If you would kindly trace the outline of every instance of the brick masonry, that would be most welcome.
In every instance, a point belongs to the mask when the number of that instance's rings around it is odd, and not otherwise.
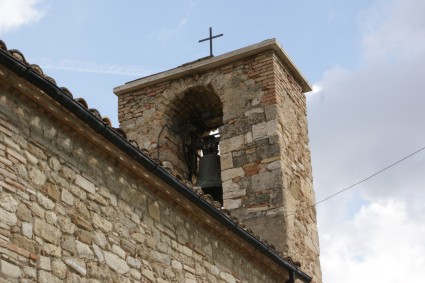
[[[32,97],[33,89],[23,87],[26,83],[0,69],[0,164],[0,282],[221,282],[282,282],[282,269],[279,275],[266,260],[263,265],[247,252],[240,249],[229,240],[230,236],[212,231],[200,218],[198,211],[189,212],[157,192],[154,187],[106,153],[101,141],[95,144],[89,137],[95,133],[82,129],[84,136],[57,119],[42,107],[58,107],[54,102],[35,103],[25,97]],[[148,115],[161,116],[160,111]],[[72,124],[76,129],[82,125]]]
[[[220,148],[224,201],[224,208],[229,209],[239,220],[288,256],[301,263],[301,268],[314,277],[314,282],[322,282],[319,259],[319,243],[317,234],[316,215],[313,205],[315,201],[307,130],[306,103],[302,85],[294,78],[293,74],[273,49],[204,70],[195,70],[167,80],[166,75],[157,83],[150,81],[134,86],[128,91],[119,90],[119,118],[121,125],[130,139],[135,141],[155,158],[159,159],[177,177],[183,179],[187,178],[187,169],[181,153],[181,130],[178,126],[195,111],[214,111],[222,113],[219,130],[221,137]]]

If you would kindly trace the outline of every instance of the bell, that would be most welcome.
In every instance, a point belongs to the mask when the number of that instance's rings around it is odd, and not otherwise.
[[[221,177],[220,160],[220,156],[214,153],[209,153],[203,156],[202,156],[199,162],[199,166],[198,179],[195,185],[201,187],[205,195],[206,194],[210,194],[215,201],[219,201],[223,205],[223,194]]]

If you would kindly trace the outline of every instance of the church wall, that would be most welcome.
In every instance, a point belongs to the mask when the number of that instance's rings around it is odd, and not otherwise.
[[[203,226],[201,221],[185,212],[173,203],[157,194],[152,186],[117,164],[116,160],[107,155],[95,145],[46,113],[38,106],[22,97],[16,90],[9,88],[2,82],[0,89],[0,281],[11,282],[221,282],[281,282],[285,279],[257,264],[255,260],[247,257],[223,238]]]

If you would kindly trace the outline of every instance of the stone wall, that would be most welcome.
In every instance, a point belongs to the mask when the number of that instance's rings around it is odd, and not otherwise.
[[[281,282],[284,278],[261,264],[255,258],[251,258],[224,237],[206,226],[199,212],[190,213],[157,193],[152,185],[119,164],[116,158],[107,155],[103,149],[53,117],[42,108],[22,95],[22,83],[19,91],[9,86],[10,77],[0,82],[0,282],[189,282]],[[83,130],[87,136],[95,134],[89,130]],[[51,102],[40,102],[45,106]]]
[[[145,87],[142,83],[132,91],[119,93],[119,120],[129,137],[169,167],[176,176],[185,176],[184,160],[180,154],[181,148],[172,146],[181,143],[178,133],[169,131],[162,132],[158,147],[158,135],[163,125],[173,126],[175,116],[183,110],[179,101],[186,100],[187,94],[198,91],[203,94],[201,98],[194,96],[191,101],[194,105],[200,100],[214,100],[210,97],[219,97],[221,103],[222,123],[219,129],[220,137],[221,176],[223,183],[224,208],[228,209],[244,224],[288,256],[301,263],[301,268],[314,277],[314,282],[321,282],[321,278],[315,209],[310,207],[314,202],[314,197],[308,140],[305,96],[300,85],[294,78],[273,49],[258,54],[245,57],[231,63],[226,63],[206,71],[195,70],[191,73],[182,68],[183,76],[169,80],[163,79],[158,83],[148,81]],[[216,111],[220,103],[211,104]]]

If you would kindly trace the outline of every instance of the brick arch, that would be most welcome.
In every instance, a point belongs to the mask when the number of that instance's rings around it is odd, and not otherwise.
[[[199,132],[207,132],[210,130],[219,128],[223,123],[223,107],[222,102],[218,94],[214,90],[211,85],[207,86],[199,86],[191,87],[183,91],[183,95],[176,95],[171,102],[172,106],[166,113],[170,120],[170,126],[180,132],[184,130],[183,128],[189,123],[196,128]]]

